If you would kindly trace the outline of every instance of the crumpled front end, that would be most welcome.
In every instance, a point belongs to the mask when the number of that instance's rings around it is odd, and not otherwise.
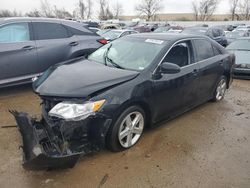
[[[22,137],[23,145],[21,148],[23,149],[23,166],[27,169],[35,169],[39,170],[44,169],[71,168],[75,165],[80,156],[99,151],[100,149],[104,147],[106,134],[111,123],[111,120],[102,115],[98,114],[89,117],[83,120],[75,122],[64,121],[63,119],[49,117],[46,110],[47,106],[43,103],[43,113],[42,118],[39,122],[36,118],[31,118],[27,113],[11,111],[15,118]]]

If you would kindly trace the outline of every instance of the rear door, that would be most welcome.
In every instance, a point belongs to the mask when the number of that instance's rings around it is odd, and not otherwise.
[[[186,40],[188,41],[183,41],[175,45],[167,54],[162,62],[166,62],[173,63],[181,67],[181,72],[176,74],[166,74],[162,75],[159,79],[155,80],[153,85],[154,89],[153,88],[154,93],[153,97],[154,103],[157,109],[154,109],[157,113],[155,118],[160,121],[174,114],[177,114],[189,108],[194,105],[197,97],[197,91],[199,80],[199,68],[198,64],[193,63],[193,48],[190,40]]]
[[[196,50],[194,51],[196,52],[195,57],[195,62],[199,64],[200,70],[200,82],[198,92],[200,102],[201,101],[205,101],[209,99],[212,95],[218,80],[224,72],[223,63],[225,56],[226,55],[221,54],[218,48],[210,41],[206,39],[195,39],[194,41],[193,39],[193,44]]]
[[[18,81],[24,79],[30,78],[36,74],[38,70],[37,67],[37,56],[35,43],[32,39],[31,30],[28,22],[21,22],[19,23],[13,23],[7,24],[0,26],[0,84],[3,84]]]
[[[50,66],[69,59],[71,58],[73,53],[78,49],[79,42],[76,36],[71,36],[69,32],[66,27],[59,23],[39,22],[32,22],[37,50],[39,67],[39,71],[42,72],[49,68]]]

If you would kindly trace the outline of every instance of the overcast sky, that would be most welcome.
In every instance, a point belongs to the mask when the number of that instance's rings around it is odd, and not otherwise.
[[[30,11],[34,9],[39,9],[40,5],[40,0],[0,0],[0,9],[5,9],[21,11],[22,13]],[[160,12],[169,13],[184,13],[191,12],[191,4],[193,0],[184,0],[180,1],[176,0],[163,0],[164,9]],[[136,15],[136,13],[134,9],[135,5],[139,3],[141,1],[139,0],[108,0],[109,3],[112,8],[112,5],[116,3],[117,1],[123,5],[123,15]],[[78,0],[48,0],[48,1],[51,5],[55,5],[59,8],[63,7],[67,10],[71,12],[74,10],[77,4]],[[221,0],[221,2],[217,10],[217,13],[228,13],[229,9],[229,0]],[[94,6],[94,12],[98,12],[98,3],[97,5],[98,0],[93,0]]]

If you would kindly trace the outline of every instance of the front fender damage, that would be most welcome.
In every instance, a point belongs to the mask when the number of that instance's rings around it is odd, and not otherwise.
[[[20,132],[22,137],[23,146],[21,147],[23,150],[23,167],[26,169],[39,170],[46,169],[69,168],[73,168],[79,158],[90,153],[99,151],[105,144],[105,137],[111,123],[110,119],[99,118],[97,121],[94,117],[80,122],[66,122],[62,121],[54,122],[48,122],[44,117],[39,121],[35,118],[31,118],[27,113],[11,111],[16,120]]]

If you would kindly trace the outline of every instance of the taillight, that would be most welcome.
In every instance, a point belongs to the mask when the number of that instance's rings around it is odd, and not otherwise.
[[[98,40],[98,42],[105,45],[106,44],[108,44],[108,41],[105,39],[102,39]]]

